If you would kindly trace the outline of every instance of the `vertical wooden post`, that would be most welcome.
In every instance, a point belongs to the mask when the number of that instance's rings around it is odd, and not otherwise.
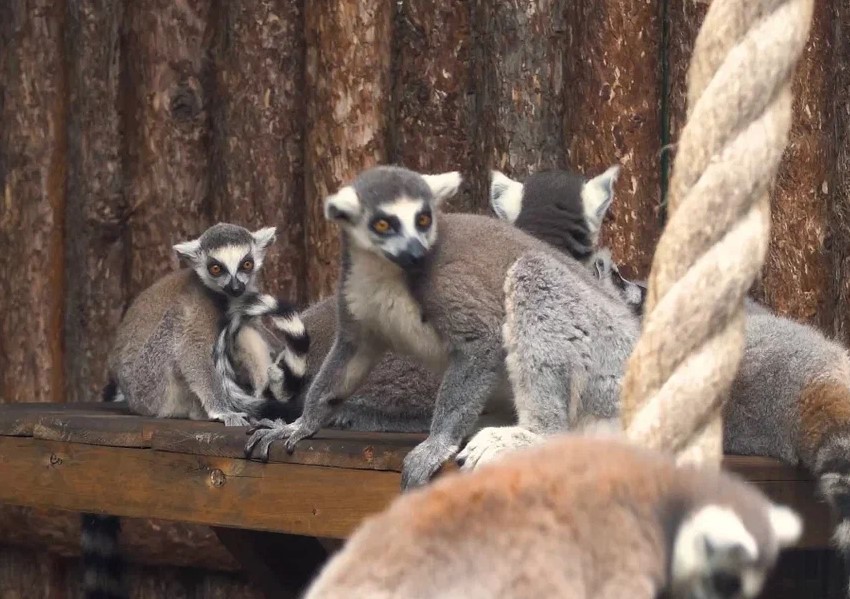
[[[170,269],[176,263],[171,246],[177,242],[199,234],[210,224],[208,189],[209,137],[208,101],[209,83],[208,55],[211,35],[208,27],[210,0],[175,2],[168,0],[138,0],[127,4],[122,89],[130,94],[123,102],[126,112],[127,186],[131,213],[130,222],[129,296],[134,296]]]
[[[367,168],[386,161],[388,103],[390,79],[391,27],[394,3],[378,0],[351,2],[344,0],[329,0],[325,2],[307,2],[305,6],[307,46],[306,79],[308,113],[306,143],[306,177],[307,223],[306,228],[308,297],[312,300],[332,294],[338,275],[339,245],[337,228],[324,220],[322,200]]]
[[[69,3],[66,47],[68,55],[74,57],[69,63],[69,107],[68,173],[65,246],[66,258],[65,347],[66,393],[67,401],[95,401],[106,381],[106,361],[113,334],[127,299],[124,278],[124,266],[128,253],[124,244],[125,223],[128,213],[123,186],[122,159],[122,125],[119,113],[120,49],[120,32],[125,3],[119,0],[75,0]]]
[[[833,271],[832,275],[835,306],[833,328],[838,339],[846,345],[850,345],[850,3],[838,2],[835,7],[833,62],[835,70],[833,88],[835,129],[835,170],[831,187],[830,242],[829,246],[832,253]]]
[[[660,181],[661,92],[662,88],[661,49],[662,30],[661,3],[641,0],[592,0],[570,3],[566,19],[568,46],[566,53],[565,142],[568,148],[568,161],[571,167],[590,175],[598,174],[617,161],[623,166],[616,189],[616,199],[611,210],[612,221],[603,232],[603,242],[611,247],[614,257],[621,264],[624,276],[645,278],[649,271],[654,250],[660,231],[658,212]]]
[[[211,166],[213,211],[214,220],[232,222],[253,228],[273,225],[278,227],[278,239],[263,267],[264,289],[292,300],[302,299],[306,295],[305,272],[303,161],[303,133],[305,117],[304,90],[304,30],[302,2],[286,0],[247,0],[219,4],[215,18],[213,123],[213,162]]]
[[[0,4],[0,184],[0,295],[4,299],[0,320],[0,397],[4,401],[64,401],[63,328],[64,230],[67,127],[66,73],[64,69],[63,40],[65,21],[65,2],[44,0],[6,0]]]
[[[472,87],[474,74],[471,62],[471,14],[469,3],[464,0],[406,0],[400,4],[395,20],[393,59],[393,84],[392,111],[395,119],[390,130],[389,160],[420,172],[430,173],[458,170],[464,174],[464,183],[459,193],[448,201],[445,209],[469,212],[483,209],[487,203],[476,190],[474,179],[485,169],[476,167],[473,140],[476,134],[476,105]]]

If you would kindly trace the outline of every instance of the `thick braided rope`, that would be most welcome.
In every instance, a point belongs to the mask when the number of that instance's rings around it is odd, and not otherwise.
[[[679,141],[669,195],[669,221],[654,254],[642,333],[629,360],[623,384],[622,416],[628,437],[645,446],[678,453],[680,462],[720,462],[722,455],[722,409],[743,352],[743,298],[763,264],[768,244],[769,218],[769,190],[787,141],[792,109],[791,76],[809,33],[813,0],[713,0],[697,38],[688,74],[688,119]]]

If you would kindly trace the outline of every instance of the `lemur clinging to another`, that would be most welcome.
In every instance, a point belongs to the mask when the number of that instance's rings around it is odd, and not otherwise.
[[[441,200],[454,193],[461,180],[457,173],[425,176],[397,167],[378,167],[362,173],[354,182],[326,200],[326,216],[343,226],[342,275],[338,290],[339,313],[335,342],[308,392],[302,416],[291,424],[265,422],[253,435],[246,449],[264,454],[274,439],[286,439],[287,450],[328,423],[337,405],[353,393],[387,349],[409,354],[443,373],[428,439],[406,456],[402,477],[404,488],[423,484],[458,448],[475,423],[487,398],[506,382],[502,330],[505,318],[505,277],[513,265],[522,257],[543,257],[563,265],[569,294],[575,299],[575,353],[559,357],[563,370],[575,369],[575,394],[616,392],[615,370],[606,363],[625,360],[632,342],[637,333],[636,321],[617,293],[605,289],[584,266],[545,243],[493,218],[455,214],[435,216]],[[605,327],[609,347],[595,346],[581,330],[595,331]],[[571,406],[558,414],[569,422],[576,416]],[[594,371],[595,357],[603,358],[605,372]],[[590,398],[589,403],[605,403],[604,398]],[[609,322],[622,322],[620,326],[610,327]],[[615,410],[616,401],[606,401]]]
[[[110,380],[119,398],[126,399],[131,410],[146,416],[222,420],[227,426],[247,424],[249,416],[261,416],[268,403],[263,395],[271,370],[273,381],[282,379],[274,374],[281,365],[290,378],[286,389],[297,389],[304,375],[308,338],[298,315],[289,305],[256,292],[256,280],[267,250],[275,237],[275,228],[265,228],[253,233],[236,225],[221,223],[208,229],[197,239],[174,245],[175,252],[191,267],[168,274],[138,295],[122,318],[109,359]],[[256,317],[269,314],[275,326],[284,336],[287,345],[276,364],[272,362],[267,344],[263,343],[257,330],[250,326],[238,327],[243,317]],[[229,345],[250,355],[252,368],[247,374],[255,391],[253,395],[245,393],[235,381],[236,372],[226,351]],[[239,329],[238,338],[228,338]],[[284,394],[279,400],[290,399]]]
[[[747,599],[756,597],[780,550],[793,544],[801,534],[801,521],[791,509],[771,503],[757,488],[717,469],[677,468],[671,458],[621,442],[566,435],[464,475],[449,475],[424,488],[397,498],[385,511],[366,520],[324,568],[305,595],[305,599],[425,597],[501,598],[642,599]],[[374,558],[365,566],[363,556]]]

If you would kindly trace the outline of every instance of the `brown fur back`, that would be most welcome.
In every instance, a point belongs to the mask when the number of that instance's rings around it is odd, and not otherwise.
[[[819,381],[810,384],[803,388],[799,398],[800,422],[800,443],[801,453],[807,458],[814,455],[830,434],[837,432],[845,432],[850,431],[850,388],[845,384],[832,381]]]

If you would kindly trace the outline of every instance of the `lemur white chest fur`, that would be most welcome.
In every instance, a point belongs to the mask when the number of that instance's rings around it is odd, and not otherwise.
[[[345,282],[343,292],[347,307],[352,317],[373,334],[379,335],[388,348],[399,353],[410,355],[421,360],[430,368],[439,371],[444,369],[448,351],[447,345],[432,325],[423,322],[421,306],[410,293],[403,271],[397,266],[369,251],[353,250],[351,256],[351,267]]]

